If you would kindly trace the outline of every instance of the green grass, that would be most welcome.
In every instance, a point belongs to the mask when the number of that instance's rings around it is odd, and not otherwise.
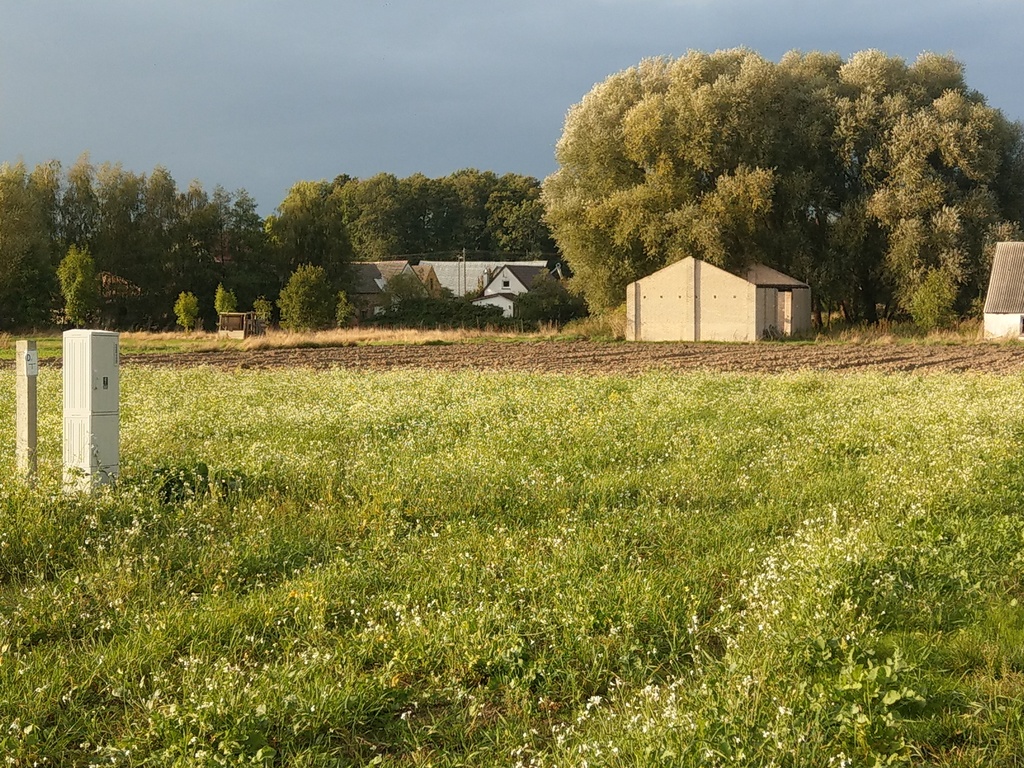
[[[13,445],[0,445],[0,750],[9,765],[558,765],[1012,765],[1024,763],[1024,394],[1021,377],[856,375],[573,377],[471,373],[152,370],[122,369],[122,480],[116,488],[86,499],[60,493],[60,373],[40,371],[41,478],[29,489],[12,478]],[[13,419],[13,373],[0,373],[0,421]]]
[[[246,340],[223,338],[212,332],[182,333],[121,332],[119,342],[121,354],[168,354],[204,351],[229,351],[292,348],[313,349],[327,347],[365,345],[370,346],[499,343],[515,343],[555,338],[553,329],[530,331],[460,329],[424,330],[409,328],[378,328],[371,326],[345,328],[303,333],[293,333],[275,329],[262,336],[252,337]],[[0,334],[0,360],[14,360],[17,339],[34,339],[41,359],[58,359],[62,353],[62,334],[56,330],[41,333]]]
[[[166,334],[122,333],[120,337],[120,347],[122,354],[163,354],[218,349],[240,349],[242,344],[241,340],[219,339],[214,334],[202,334],[191,337],[186,334]],[[15,342],[20,339],[29,339],[36,340],[40,359],[58,359],[62,353],[62,334],[58,332],[15,334],[0,334],[0,360],[15,360]]]

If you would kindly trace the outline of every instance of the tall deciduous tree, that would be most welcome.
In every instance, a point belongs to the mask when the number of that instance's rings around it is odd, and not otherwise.
[[[408,229],[407,224],[402,221],[405,207],[404,191],[398,178],[391,174],[381,173],[364,180],[350,179],[342,187],[336,187],[335,197],[340,202],[350,237],[354,254],[362,261],[373,261],[386,260],[399,253],[407,252],[404,230]]]
[[[758,260],[809,281],[819,301],[842,309],[852,319],[876,320],[878,307],[916,313],[924,324],[968,308],[987,278],[986,245],[1021,222],[1024,181],[1021,130],[966,86],[960,64],[948,57],[925,54],[912,65],[873,50],[844,61],[836,55],[790,53],[775,64],[746,49],[646,61],[599,84],[570,112],[556,153],[561,167],[543,184],[548,222],[591,308],[619,305],[627,283],[689,254],[732,269]]]
[[[456,193],[459,204],[459,217],[453,233],[459,247],[475,250],[493,250],[488,224],[487,203],[497,183],[497,176],[492,172],[469,168],[457,171],[444,179],[445,185]]]
[[[352,256],[352,250],[340,200],[335,193],[335,185],[325,181],[316,182],[302,181],[293,185],[277,210],[277,215],[268,218],[267,227],[273,244],[278,250],[282,264],[289,274],[303,264],[321,267],[331,285],[342,285]]]
[[[0,165],[0,328],[9,328],[45,322],[48,318],[51,302],[51,294],[54,290],[53,265],[54,250],[46,204],[49,190],[40,188],[27,171],[23,163]]]
[[[256,200],[244,189],[240,189],[229,195],[215,188],[212,199],[218,206],[222,206],[222,218],[224,225],[220,240],[221,248],[218,260],[224,274],[236,288],[241,306],[251,306],[260,295],[277,294],[282,284],[281,272],[268,245],[268,238],[263,219],[258,213]]]
[[[91,162],[88,154],[84,154],[67,170],[65,187],[59,203],[59,216],[60,224],[58,235],[63,252],[72,245],[92,250],[93,240],[99,227],[100,215],[100,205],[96,193],[96,170]]]
[[[363,261],[384,260],[404,255],[463,251],[507,251],[535,254],[549,254],[555,251],[540,198],[540,183],[532,177],[510,174],[501,177],[474,169],[463,169],[446,177],[430,179],[420,173],[401,179],[391,174],[380,174],[364,179],[341,176],[334,180],[334,193],[341,201],[355,259]]]
[[[167,170],[158,166],[147,177],[108,162],[96,168],[85,154],[64,173],[56,160],[39,165],[28,174],[23,164],[0,166],[0,327],[42,324],[65,308],[56,273],[60,259],[73,247],[94,258],[100,286],[100,306],[96,314],[105,324],[117,327],[167,326],[173,323],[172,305],[181,291],[194,291],[201,306],[212,307],[215,287],[221,280],[237,288],[240,300],[250,303],[261,294],[277,293],[289,272],[274,260],[275,251],[268,247],[268,236],[254,199],[243,190],[230,194],[219,187],[209,196],[197,180],[180,192]]]
[[[485,205],[488,219],[488,227],[494,249],[502,251],[535,255],[553,253],[555,247],[544,219],[544,208],[541,199],[541,185],[535,178],[514,174],[506,174],[499,178]]]

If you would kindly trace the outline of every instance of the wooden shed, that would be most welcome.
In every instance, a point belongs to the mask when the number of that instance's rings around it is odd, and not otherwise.
[[[996,245],[984,310],[984,333],[986,338],[1017,338],[1024,337],[1024,242],[1001,242]]]
[[[233,312],[231,313],[220,313],[218,320],[218,336],[241,339],[256,335],[261,335],[265,332],[263,326],[254,312]]]
[[[640,341],[748,341],[807,333],[811,327],[810,289],[807,284],[764,265],[755,265],[739,276],[697,259],[687,257],[627,286],[626,305],[626,339]]]

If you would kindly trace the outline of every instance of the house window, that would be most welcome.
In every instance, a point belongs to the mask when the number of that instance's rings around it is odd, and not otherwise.
[[[1019,335],[1024,336],[1024,316],[1021,316],[1020,321],[1020,328]]]
[[[510,280],[508,279],[503,279],[502,284],[502,288],[505,289],[509,289],[510,287]]]

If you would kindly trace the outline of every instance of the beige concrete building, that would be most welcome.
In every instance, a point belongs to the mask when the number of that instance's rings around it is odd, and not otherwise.
[[[1024,337],[1024,242],[1001,242],[996,245],[984,311],[984,334],[986,338],[1017,338]]]
[[[764,338],[802,334],[811,330],[811,306],[809,285],[763,265],[754,265],[741,277],[689,256],[627,286],[626,307],[626,339],[641,341],[755,341]]]

